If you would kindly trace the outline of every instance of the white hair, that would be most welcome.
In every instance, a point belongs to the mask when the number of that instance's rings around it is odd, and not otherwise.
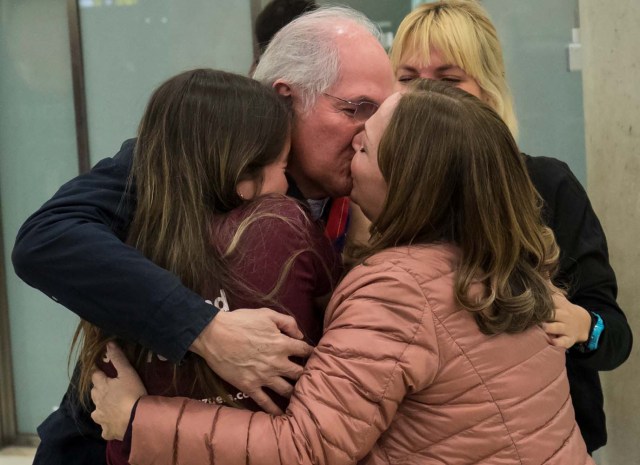
[[[337,43],[336,24],[352,23],[370,34],[380,42],[381,36],[379,28],[362,13],[347,7],[323,7],[303,15],[286,25],[274,36],[261,58],[252,77],[267,86],[271,86],[279,79],[301,91],[301,95],[303,111],[308,111],[315,103],[318,96],[332,86],[339,78],[340,66],[339,51]]]

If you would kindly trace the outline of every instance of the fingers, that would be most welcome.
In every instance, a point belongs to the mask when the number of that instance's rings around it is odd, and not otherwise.
[[[281,415],[284,413],[282,411],[273,401],[262,389],[257,389],[259,390],[249,393],[250,397],[266,412],[273,415]]]
[[[549,335],[556,336],[564,333],[564,327],[565,325],[561,323],[553,322],[555,323],[543,323],[542,326],[543,330]]]
[[[291,379],[291,380],[295,380],[299,379],[303,372],[303,366],[300,365],[288,359],[280,366],[277,370],[280,376]]]
[[[571,348],[577,341],[577,339],[574,334],[570,331],[566,324],[558,322],[552,323],[543,323],[542,326],[543,330],[551,337],[551,342],[554,346],[563,347],[567,349]]]
[[[271,389],[275,392],[284,397],[290,398],[293,392],[294,388],[289,382],[282,378],[274,378],[268,386]]]
[[[92,381],[94,384],[90,391],[90,397],[94,405],[97,406],[102,397],[101,390],[103,386],[103,383],[106,383],[106,377],[102,371],[96,369],[92,375]],[[101,426],[102,414],[101,413],[96,406],[90,415],[93,421],[97,424]],[[105,439],[109,439],[105,434],[104,428],[101,435]]]
[[[295,320],[292,316],[279,313],[268,309],[264,309],[268,314],[270,318],[276,325],[279,330],[290,337],[297,339],[301,339],[305,336],[300,330]]]
[[[94,387],[96,386],[100,386],[106,383],[107,378],[108,378],[105,373],[100,370],[96,368],[93,372],[91,376],[91,381]]]
[[[93,410],[90,414],[91,419],[97,424],[100,425],[101,416],[98,410]],[[102,436],[104,439],[108,439],[104,437],[104,429],[102,432]]]
[[[98,389],[94,386],[93,386],[90,391],[90,396],[91,400],[95,406],[99,401],[100,396],[101,397],[98,392]]]
[[[93,410],[90,415],[91,419],[97,424],[101,426],[100,421],[101,423],[102,417],[101,413],[97,410]],[[101,428],[101,437],[106,440],[111,439],[107,436],[109,436],[104,429],[105,428]]]
[[[92,375],[91,379],[92,381],[92,386],[90,392],[90,397],[94,405],[97,405],[102,396],[102,392],[106,385],[108,378],[102,371],[96,369]]]
[[[567,349],[571,348],[574,344],[576,340],[567,336],[561,336],[556,338],[552,338],[551,342],[554,346],[561,347]]]
[[[291,316],[281,314],[269,309],[239,309],[229,313],[219,314],[203,331],[191,348],[206,360],[207,364],[223,379],[249,395],[267,412],[277,414],[281,411],[262,390],[263,386],[271,388],[282,395],[289,396],[292,390],[285,378],[298,379],[302,372],[302,367],[291,361],[289,357],[307,358],[314,348],[300,339],[303,335]],[[114,365],[120,371],[119,363],[116,359]]]
[[[113,342],[109,342],[107,345],[106,354],[108,359],[112,364],[116,370],[119,376],[125,371],[129,370],[132,368],[128,360],[123,352],[119,346]]]
[[[310,345],[303,341],[282,336],[286,338],[283,342],[282,353],[288,357],[295,356],[303,358],[309,357],[312,353],[314,348]]]
[[[101,437],[106,440],[119,439],[115,435],[111,433],[109,429],[105,426],[101,424],[104,418],[102,414],[97,410],[93,410],[90,415],[92,420],[101,427]]]

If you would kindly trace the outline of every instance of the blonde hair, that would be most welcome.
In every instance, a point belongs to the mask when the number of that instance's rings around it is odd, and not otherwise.
[[[430,47],[436,48],[447,62],[461,68],[478,83],[485,100],[500,116],[509,128],[514,138],[518,137],[518,128],[513,99],[506,80],[502,50],[496,30],[487,13],[476,0],[445,0],[421,5],[406,16],[399,27],[390,52],[390,57],[394,72],[412,54],[419,56],[423,64],[428,64],[430,60]]]

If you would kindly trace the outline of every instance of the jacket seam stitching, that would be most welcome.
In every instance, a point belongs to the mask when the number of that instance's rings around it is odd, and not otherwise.
[[[434,319],[436,319],[440,326],[447,334],[451,340],[461,352],[480,381],[485,391],[489,396],[502,420],[502,424],[507,434],[515,452],[518,458],[518,463],[523,464],[519,451],[512,434],[506,423],[502,410],[493,395],[490,389],[488,389],[486,382],[477,369],[474,363],[472,363],[464,349],[459,345],[457,340],[453,337],[447,328],[435,314],[433,314]],[[462,312],[467,310],[458,310]]]
[[[410,277],[420,291],[424,301],[419,319],[418,318],[415,324],[415,329],[410,340],[405,343],[405,346],[402,352],[397,359],[392,369],[383,391],[379,402],[376,403],[380,404],[385,399],[394,374],[398,368],[399,363],[404,357],[407,350],[414,342],[418,333],[423,327],[422,323],[423,323],[427,309],[432,310],[432,308],[422,286],[413,274],[408,270],[395,263],[392,263],[392,270],[394,267]],[[371,422],[372,424],[374,418],[380,418],[380,411],[379,409],[374,412]],[[439,355],[438,358],[438,367],[437,371],[439,371]],[[381,432],[380,436],[382,436],[386,430]],[[386,450],[383,449],[387,458]],[[433,311],[431,311],[432,317],[433,319]]]

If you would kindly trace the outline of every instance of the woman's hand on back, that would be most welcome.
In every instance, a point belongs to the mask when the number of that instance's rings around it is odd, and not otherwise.
[[[552,296],[555,308],[555,315],[554,320],[543,324],[542,326],[546,333],[551,337],[551,341],[553,345],[568,349],[577,343],[586,342],[589,337],[591,322],[591,316],[587,310],[580,306],[571,303],[561,290],[550,284],[552,291]]]
[[[128,427],[133,407],[138,399],[146,394],[146,390],[139,376],[119,347],[113,343],[109,343],[107,347],[107,357],[117,371],[117,378],[109,378],[101,370],[96,370],[92,376],[91,398],[95,405],[95,409],[91,414],[92,419],[102,427],[102,438],[109,440],[122,440]]]

